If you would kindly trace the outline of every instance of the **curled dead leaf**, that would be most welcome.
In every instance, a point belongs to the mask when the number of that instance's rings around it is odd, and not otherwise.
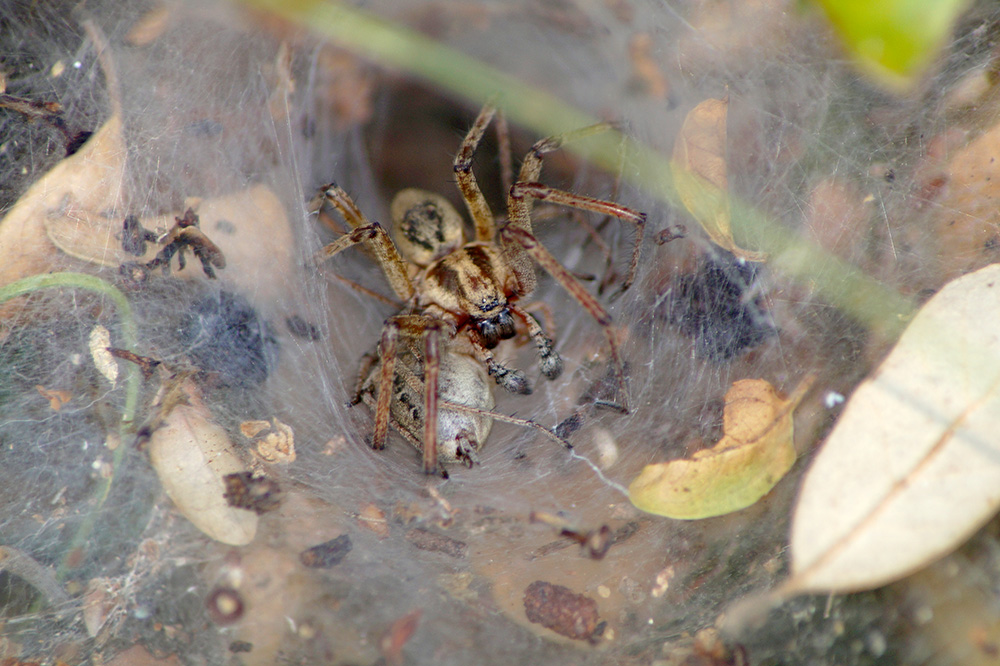
[[[152,432],[148,445],[150,460],[165,490],[178,508],[198,529],[215,540],[231,545],[245,545],[255,537],[258,520],[257,514],[251,511],[231,507],[226,500],[225,476],[247,471],[224,429],[212,421],[204,408],[180,403],[167,414],[162,425]]]
[[[706,99],[688,113],[674,144],[671,167],[675,188],[683,204],[713,242],[745,261],[761,262],[767,259],[766,253],[746,250],[736,245],[732,233],[726,157],[727,135],[728,99]]]
[[[1000,441],[997,437],[1000,391],[1000,265],[994,264],[949,283],[920,310],[882,365],[850,398],[845,411],[806,475],[797,504],[791,533],[792,577],[782,589],[788,593],[811,591],[847,592],[878,587],[913,572],[957,547],[1000,509]]]
[[[41,385],[36,385],[34,388],[38,391],[40,395],[49,401],[50,409],[57,412],[61,410],[62,406],[69,402],[72,398],[72,394],[66,391],[48,389]]]
[[[291,427],[274,418],[270,421],[248,421],[241,423],[240,430],[245,436],[253,441],[254,450],[260,459],[269,463],[292,463],[296,458],[294,443],[294,433]]]
[[[726,394],[724,412],[724,435],[714,447],[696,452],[691,458],[647,465],[629,487],[629,496],[633,504],[644,511],[677,519],[697,519],[721,515],[749,507],[769,492],[791,467],[797,457],[793,442],[793,412],[811,383],[811,379],[803,382],[792,397],[783,400],[767,381],[746,379],[735,382]]]

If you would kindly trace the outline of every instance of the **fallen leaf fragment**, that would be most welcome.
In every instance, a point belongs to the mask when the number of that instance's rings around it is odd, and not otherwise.
[[[374,504],[368,503],[360,512],[358,516],[358,523],[363,527],[373,532],[381,539],[388,537],[389,533],[389,528],[385,513]]]
[[[395,620],[379,643],[379,648],[387,664],[397,665],[403,663],[403,649],[416,630],[422,613],[422,609],[417,609]]]
[[[600,623],[596,602],[591,598],[575,593],[568,588],[539,580],[530,584],[524,594],[524,606],[527,618],[530,622],[539,624],[559,634],[572,639],[585,640],[592,638],[598,630]]]
[[[62,406],[69,402],[72,398],[72,394],[66,391],[58,390],[50,390],[41,385],[36,385],[34,388],[38,391],[40,395],[49,401],[50,409],[57,412],[60,411]]]
[[[647,465],[629,487],[629,496],[633,504],[644,511],[677,519],[698,519],[721,515],[749,507],[769,492],[791,467],[797,457],[793,442],[793,412],[812,380],[805,381],[789,399],[782,399],[767,381],[753,379],[736,381],[726,394],[724,412],[724,435],[714,447],[696,452],[691,458]]]
[[[745,261],[761,262],[767,259],[766,253],[745,250],[735,244],[732,233],[726,157],[727,133],[728,99],[706,99],[688,113],[674,144],[671,167],[675,188],[683,204],[713,242]]]
[[[258,516],[254,512],[229,506],[225,496],[226,490],[224,478],[228,475],[247,471],[224,429],[212,421],[204,409],[186,404],[174,406],[162,424],[152,432],[148,445],[150,460],[166,492],[184,516],[209,537],[226,544],[238,546],[248,544],[256,534]]]
[[[800,492],[791,533],[792,577],[781,590],[790,593],[809,591],[847,592],[878,587],[915,571],[958,546],[1000,509],[1000,304],[1000,265],[995,264],[949,283],[920,310],[880,368],[855,391],[839,421],[808,472]]]
[[[303,565],[312,568],[331,568],[341,563],[353,547],[349,535],[345,534],[307,549],[300,554],[300,560]]]
[[[294,444],[294,432],[290,426],[272,417],[271,421],[256,420],[242,422],[239,429],[246,437],[252,440],[256,453],[261,460],[270,463],[290,463],[295,461],[296,455]]]

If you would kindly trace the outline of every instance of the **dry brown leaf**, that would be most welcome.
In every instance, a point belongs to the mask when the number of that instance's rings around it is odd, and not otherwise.
[[[146,46],[158,39],[167,29],[173,21],[176,15],[176,8],[166,5],[161,5],[148,10],[133,26],[125,36],[125,42],[133,46]]]
[[[957,547],[1000,508],[1000,422],[1000,265],[993,265],[949,283],[920,310],[880,369],[856,390],[835,428],[807,473],[798,501],[791,534],[792,577],[783,589],[790,593],[805,591],[845,592],[877,587],[909,574]]]
[[[96,45],[108,85],[112,114],[103,126],[93,134],[77,152],[61,161],[28,189],[0,222],[0,285],[5,285],[27,276],[44,272],[54,267],[56,253],[45,235],[46,220],[67,217],[72,219],[96,210],[113,215],[122,207],[122,184],[126,155],[116,74],[105,39],[91,23],[85,22],[85,28]]]
[[[967,145],[950,153],[945,179],[947,183],[944,196],[937,203],[936,229],[932,237],[934,249],[940,258],[936,264],[940,266],[945,280],[957,277],[985,263],[986,258],[996,259],[996,249],[1000,243],[1000,216],[997,211],[1000,200],[1000,162],[996,159],[1000,146],[1000,123]],[[922,227],[919,233],[926,233]]]
[[[247,471],[247,467],[236,452],[224,429],[212,421],[209,414],[199,406],[179,404],[167,414],[162,425],[154,430],[149,440],[148,449],[151,462],[165,490],[178,508],[198,529],[215,540],[231,545],[244,545],[250,542],[256,533],[258,518],[255,512],[230,507],[225,497],[226,488],[224,478],[228,475]]]
[[[121,135],[121,117],[116,113],[73,155],[60,162],[31,186],[0,222],[0,285],[10,283],[23,277],[47,271],[54,266],[57,253],[46,235],[46,225],[54,220],[65,220],[67,224],[90,219],[92,211],[121,211],[121,181],[124,170],[125,145]],[[108,242],[112,247],[117,242],[107,230]]]
[[[269,463],[292,463],[296,458],[294,443],[294,433],[291,427],[273,417],[271,421],[248,421],[241,423],[240,430],[247,438],[253,440],[253,445],[257,455],[262,460]]]
[[[36,385],[35,388],[41,395],[49,401],[51,409],[56,412],[60,411],[62,406],[69,402],[72,398],[72,394],[66,391],[58,390],[50,390],[41,385]]]
[[[691,215],[702,227],[713,242],[738,257],[748,261],[761,262],[767,259],[766,253],[745,250],[735,244],[732,233],[726,159],[728,99],[706,99],[688,113],[674,144],[671,167],[675,187],[681,200]]]
[[[383,539],[389,536],[389,528],[385,513],[374,504],[368,503],[360,512],[358,516],[358,521],[359,525],[375,533],[379,539]]]
[[[782,399],[767,381],[746,379],[735,382],[726,395],[724,411],[724,435],[714,447],[696,452],[691,458],[647,465],[629,487],[629,496],[633,504],[644,511],[677,519],[698,519],[726,514],[752,505],[772,489],[791,467],[797,457],[793,442],[793,412],[812,380],[804,382],[790,399]]]

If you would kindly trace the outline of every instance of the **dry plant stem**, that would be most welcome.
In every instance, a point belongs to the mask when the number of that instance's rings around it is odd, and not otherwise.
[[[135,349],[139,337],[130,304],[122,292],[102,279],[87,274],[68,272],[55,273],[31,276],[0,288],[0,302],[48,288],[75,288],[94,292],[109,297],[114,304],[121,320],[124,348]],[[114,452],[112,460],[113,472],[108,478],[100,480],[95,494],[97,502],[81,524],[71,542],[66,556],[57,571],[57,576],[60,580],[66,573],[66,560],[71,552],[82,545],[90,536],[98,514],[108,496],[113,480],[128,447],[120,444]],[[132,428],[138,404],[140,385],[139,369],[133,364],[126,363],[126,399],[120,427],[120,439],[124,442],[127,429]]]
[[[0,546],[0,571],[7,572],[24,580],[30,584],[44,596],[49,606],[57,606],[71,602],[70,596],[63,590],[55,576],[48,568],[40,564],[28,554],[9,546]]]
[[[444,89],[477,102],[497,97],[509,119],[543,136],[556,134],[568,127],[581,127],[594,123],[595,119],[548,93],[400,25],[393,24],[355,8],[326,0],[301,0],[292,4],[276,0],[242,0],[243,4],[271,11],[326,36],[343,46],[383,64],[423,77]],[[744,229],[772,258],[772,267],[816,289],[820,297],[841,308],[867,326],[877,329],[888,338],[898,337],[915,307],[912,299],[871,278],[853,266],[830,255],[817,246],[796,237],[741,199],[730,197],[732,217],[741,220]],[[603,169],[618,173],[624,161],[630,167],[622,172],[626,180],[673,206],[680,205],[673,185],[669,159],[657,151],[637,143],[613,129],[605,135],[588,141],[586,146],[569,147]]]

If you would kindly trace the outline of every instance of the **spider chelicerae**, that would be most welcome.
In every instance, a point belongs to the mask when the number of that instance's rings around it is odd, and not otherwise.
[[[349,196],[334,183],[322,189],[312,205],[319,209],[325,201],[337,209],[351,229],[320,252],[327,259],[354,245],[365,244],[403,306],[399,314],[386,319],[376,351],[363,362],[354,402],[366,402],[376,413],[371,446],[383,449],[390,424],[422,453],[424,472],[435,473],[444,462],[474,463],[495,418],[548,430],[531,422],[491,413],[494,403],[486,373],[508,392],[526,394],[532,390],[524,374],[497,361],[491,349],[516,335],[519,321],[535,344],[542,374],[552,380],[561,374],[563,362],[539,322],[520,304],[530,297],[536,286],[535,263],[546,271],[592,316],[606,336],[621,411],[629,411],[623,365],[610,314],[533,235],[531,212],[535,200],[616,217],[634,223],[637,231],[630,267],[621,289],[627,289],[634,279],[645,226],[645,214],[616,203],[570,193],[539,183],[543,155],[559,148],[566,141],[609,129],[604,123],[538,141],[531,147],[507,196],[507,218],[498,224],[472,172],[473,155],[497,111],[491,104],[482,108],[453,161],[457,182],[475,229],[475,240],[466,241],[463,218],[443,196],[414,188],[400,191],[391,203],[392,237],[378,223],[369,221]]]

